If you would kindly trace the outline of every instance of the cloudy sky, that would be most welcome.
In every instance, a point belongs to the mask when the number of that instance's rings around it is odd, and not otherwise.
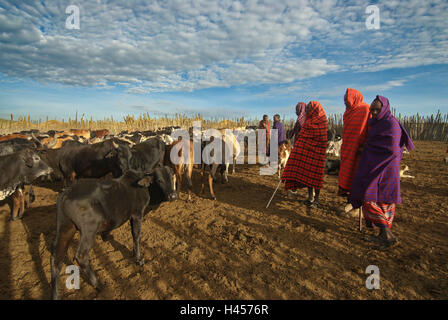
[[[43,1],[0,1],[0,117],[9,118],[9,114],[30,115],[34,118],[67,118],[76,112],[99,119],[109,115],[119,119],[124,115],[148,112],[154,116],[175,113],[193,114],[200,113],[207,117],[244,117],[258,118],[264,113],[294,117],[294,105],[299,101],[319,100],[329,114],[344,112],[343,97],[347,86],[360,90],[369,104],[377,93],[388,97],[396,110],[404,114],[429,114],[441,110],[448,113],[448,0],[361,1],[313,0],[175,0]],[[371,4],[379,7],[380,29],[368,29],[366,8]],[[68,29],[65,23],[74,24],[70,13],[65,12],[70,4],[79,7],[79,29]]]

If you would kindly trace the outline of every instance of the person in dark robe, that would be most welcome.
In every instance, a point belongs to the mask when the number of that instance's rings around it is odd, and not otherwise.
[[[400,164],[404,148],[410,151],[414,149],[414,145],[406,130],[392,114],[390,110],[389,99],[378,95],[370,105],[370,111],[372,118],[368,120],[367,140],[363,148],[361,158],[350,191],[349,200],[354,209],[362,207],[367,227],[372,230],[374,226],[380,229],[378,236],[366,237],[368,241],[376,242],[380,248],[386,248],[396,243],[397,239],[391,230],[396,204],[402,202],[400,190]]]

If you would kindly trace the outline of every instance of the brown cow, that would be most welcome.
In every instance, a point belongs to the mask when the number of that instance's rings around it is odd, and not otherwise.
[[[0,142],[7,141],[14,139],[20,139],[31,140],[31,137],[25,136],[27,135],[19,134],[7,134],[9,135],[0,136]]]
[[[92,138],[95,137],[102,139],[108,135],[110,134],[109,130],[105,129],[99,129],[101,130],[97,130],[91,131],[91,134],[90,134]]]
[[[73,141],[76,139],[72,136],[60,136],[62,137],[54,138],[50,137],[42,139],[41,142],[42,146],[46,147],[48,149],[60,149],[65,141]]]
[[[34,193],[32,187],[27,185],[21,184],[16,189],[11,195],[11,196],[0,202],[1,203],[7,203],[10,209],[11,214],[10,221],[14,221],[18,219],[22,219],[25,209],[29,207],[30,203],[34,201]]]
[[[91,133],[89,129],[70,129],[70,132],[75,135],[79,137],[81,137],[88,140],[91,136]]]
[[[184,162],[183,150],[179,147],[178,155],[180,160],[179,164],[173,164],[170,155],[172,150],[174,146],[181,142],[181,140],[177,141],[174,141],[173,144],[166,146],[164,164],[170,167],[174,170],[174,184],[175,190],[180,191],[182,184],[182,175],[185,174],[187,180],[188,192],[188,196],[187,201],[191,201],[192,187],[192,174],[194,162],[194,146],[193,141],[189,140],[189,158],[187,163]]]

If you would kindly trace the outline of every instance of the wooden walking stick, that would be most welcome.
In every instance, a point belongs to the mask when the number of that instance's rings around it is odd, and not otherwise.
[[[362,207],[360,207],[359,210],[359,231],[362,231]]]
[[[272,200],[280,185],[282,181],[280,180],[275,190],[268,203],[266,207],[267,208],[268,208]]]

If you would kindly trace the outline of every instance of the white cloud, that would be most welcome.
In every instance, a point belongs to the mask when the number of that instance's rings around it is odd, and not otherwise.
[[[391,89],[395,87],[400,87],[404,85],[406,81],[405,79],[402,79],[398,80],[392,80],[385,82],[387,83],[373,85],[367,86],[365,86],[360,89],[363,91],[386,91]]]
[[[10,77],[27,78],[41,81],[83,86],[102,86],[117,85],[125,87],[128,92],[190,91],[210,87],[226,87],[244,84],[273,84],[290,83],[339,71],[375,71],[438,63],[448,63],[448,5],[446,1],[409,1],[404,4],[393,1],[379,1],[382,25],[380,31],[369,31],[364,27],[366,2],[360,0],[339,2],[334,0],[282,0],[212,1],[208,0],[128,1],[62,1],[20,2],[0,0],[0,71]],[[65,30],[66,8],[70,3],[80,6],[81,30]]]

